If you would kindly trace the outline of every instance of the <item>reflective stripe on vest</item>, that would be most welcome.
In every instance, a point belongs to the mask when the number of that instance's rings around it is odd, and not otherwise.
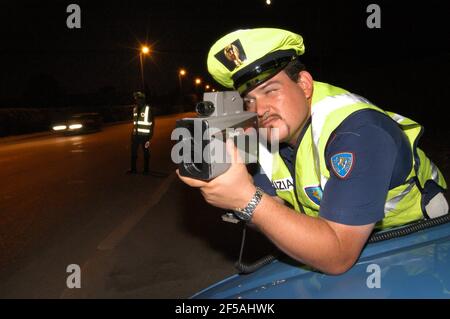
[[[272,180],[273,164],[273,160],[274,152],[272,152],[267,148],[267,144],[262,143],[260,137],[259,141],[258,150],[258,160],[261,167],[264,173],[269,179],[271,182]]]
[[[431,176],[434,181],[436,181],[436,183],[440,184],[439,171],[436,165],[430,160],[430,164],[432,173]]]
[[[415,185],[415,182],[412,178],[409,182],[409,185],[399,194],[395,196],[386,202],[385,205],[384,210],[385,214],[391,212],[396,208],[398,204],[412,189]]]
[[[138,121],[137,123],[140,125],[150,126],[154,123],[143,121]]]
[[[138,124],[146,125],[148,126],[152,125],[152,123],[148,121],[149,117],[149,106],[146,106],[145,109],[144,116],[144,120],[142,121],[138,121]]]

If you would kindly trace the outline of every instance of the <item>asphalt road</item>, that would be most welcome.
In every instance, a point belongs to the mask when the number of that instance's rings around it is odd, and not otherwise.
[[[170,158],[171,143],[170,134],[178,116],[156,117],[156,130],[151,147],[151,170],[167,173],[165,177],[124,174],[129,164],[131,126],[127,124],[105,127],[101,132],[77,136],[41,136],[18,140],[0,140],[0,281],[0,298],[184,298],[235,272],[233,264],[238,257],[241,231],[239,226],[221,222],[221,211],[205,204],[198,192],[182,184],[174,174],[175,167]],[[68,289],[66,280],[73,272],[67,272],[67,267],[74,264],[81,267],[81,288]],[[249,256],[266,252],[258,243]],[[259,242],[260,236],[256,234],[248,242]],[[138,169],[143,167],[139,161]]]

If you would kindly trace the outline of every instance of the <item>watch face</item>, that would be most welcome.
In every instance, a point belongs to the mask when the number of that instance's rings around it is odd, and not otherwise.
[[[247,214],[241,211],[235,210],[234,213],[238,218],[242,220],[247,221],[251,219],[251,218],[252,217]]]

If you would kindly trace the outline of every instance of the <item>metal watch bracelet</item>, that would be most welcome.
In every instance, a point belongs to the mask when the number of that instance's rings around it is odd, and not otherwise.
[[[234,212],[237,217],[242,220],[247,221],[247,222],[251,220],[254,212],[257,206],[260,202],[262,198],[263,194],[263,190],[261,188],[257,187],[256,186],[256,191],[255,193],[249,202],[246,207],[241,209],[239,208],[234,209]]]

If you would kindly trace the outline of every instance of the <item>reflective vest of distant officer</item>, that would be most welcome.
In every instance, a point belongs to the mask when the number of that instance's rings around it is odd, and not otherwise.
[[[131,140],[131,169],[126,173],[133,174],[137,173],[136,164],[139,145],[142,147],[144,156],[144,167],[143,174],[147,175],[149,172],[150,150],[149,152],[150,142],[153,135],[154,125],[154,120],[151,107],[145,103],[145,95],[140,92],[133,93],[136,104],[133,110],[133,126]]]

